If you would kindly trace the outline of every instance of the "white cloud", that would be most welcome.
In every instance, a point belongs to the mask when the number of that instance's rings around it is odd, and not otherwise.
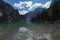
[[[29,11],[34,11],[36,8],[41,7],[44,5],[40,3],[36,3],[34,4],[31,6],[30,5]]]
[[[50,7],[51,1],[47,2],[43,5],[43,9],[44,8],[48,9]]]
[[[24,8],[24,7],[17,3],[14,4],[15,7],[20,9]]]
[[[19,11],[20,15],[23,15],[29,12],[29,11],[33,11],[37,8],[39,7],[48,9],[50,7],[51,1],[46,2],[45,4],[39,3],[34,3],[34,5],[32,1],[23,1],[25,2],[20,1],[19,3],[15,3],[14,6],[15,7],[19,9],[20,9]],[[21,11],[20,11],[22,8],[24,10]],[[27,9],[27,11],[25,11],[26,7]]]
[[[44,5],[40,3],[36,3],[31,6],[30,6],[29,10],[32,11],[33,11],[37,8],[39,7],[48,9],[50,7],[51,1],[48,2],[47,1]]]
[[[33,2],[32,1],[28,1],[22,2],[22,1],[18,3],[13,4],[15,5],[14,6],[20,9],[24,8],[25,7],[30,7],[31,6]]]
[[[26,15],[24,14],[28,13],[28,11],[22,10],[23,11],[19,11],[20,15]]]

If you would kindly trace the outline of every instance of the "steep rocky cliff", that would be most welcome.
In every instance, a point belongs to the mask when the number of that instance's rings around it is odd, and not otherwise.
[[[19,16],[19,14],[18,10],[15,10],[12,6],[7,3],[6,3],[2,0],[0,0],[0,21],[10,21],[14,20],[14,22],[17,18],[18,21],[19,17],[18,19]]]

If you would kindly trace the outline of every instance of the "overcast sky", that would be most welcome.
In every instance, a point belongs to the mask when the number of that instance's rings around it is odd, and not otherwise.
[[[29,12],[29,11],[33,11],[37,8],[39,7],[48,9],[50,7],[51,1],[52,0],[3,0],[8,3],[16,9],[18,10],[21,15],[23,15]]]

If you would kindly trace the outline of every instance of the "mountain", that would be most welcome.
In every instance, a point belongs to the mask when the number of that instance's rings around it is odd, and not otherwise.
[[[60,0],[54,0],[54,2],[53,0],[50,8],[52,9],[53,20],[55,20],[53,21],[60,20]]]
[[[40,22],[44,21],[48,21],[49,20],[48,11],[49,10],[44,10],[40,12],[39,12],[37,15],[30,20]]]
[[[23,16],[25,16],[25,18],[31,17],[30,18],[34,17],[40,12],[43,10],[45,10],[45,9],[40,7],[38,8],[37,8],[33,11],[31,11],[27,13]]]
[[[52,2],[50,8],[47,9],[40,12],[34,17],[30,20],[35,21],[39,21],[37,22],[41,21],[39,22],[44,21],[55,22],[55,21],[60,20],[60,0],[55,0],[53,1]]]
[[[18,10],[14,9],[12,6],[7,3],[6,3],[2,0],[0,0],[0,21],[10,21],[15,20],[13,21],[18,20],[20,20],[20,16]]]

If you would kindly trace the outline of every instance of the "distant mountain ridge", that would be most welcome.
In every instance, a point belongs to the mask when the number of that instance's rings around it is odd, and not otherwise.
[[[40,13],[38,12],[42,12],[41,11],[46,9],[44,8],[38,7],[40,8],[37,8],[33,11],[31,11],[27,13],[24,15],[26,18],[30,17],[30,18],[34,17],[38,14]]]

